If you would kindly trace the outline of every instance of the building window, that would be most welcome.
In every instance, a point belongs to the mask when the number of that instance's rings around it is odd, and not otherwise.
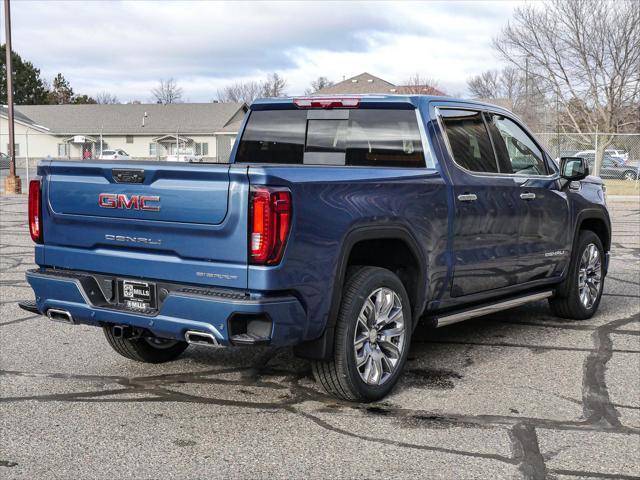
[[[20,146],[18,143],[14,143],[14,158],[19,157],[20,155]],[[8,143],[6,146],[6,151],[9,152],[10,152],[10,146]]]
[[[126,142],[127,144],[131,144],[134,143],[133,136],[131,135],[127,135],[126,138]]]
[[[63,157],[67,157],[68,155],[68,144],[66,143],[58,143],[57,146],[57,156],[62,158]]]
[[[195,155],[206,156],[208,155],[208,143],[206,142],[196,142],[195,145]]]
[[[149,156],[152,157],[157,157],[158,151],[157,149],[158,145],[157,143],[153,142],[154,143],[149,143]]]

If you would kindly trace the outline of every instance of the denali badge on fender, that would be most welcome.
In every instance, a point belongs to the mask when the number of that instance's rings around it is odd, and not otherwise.
[[[106,234],[104,239],[111,241],[123,242],[134,243],[140,243],[150,245],[160,245],[162,240],[158,239],[154,239],[143,237],[134,237],[130,236],[118,235]]]
[[[101,193],[99,196],[99,206],[103,208],[116,209],[114,208],[141,210],[148,211],[160,211],[160,204],[150,205],[147,203],[154,202],[159,203],[161,197],[157,196],[133,195],[129,197],[124,194]]]

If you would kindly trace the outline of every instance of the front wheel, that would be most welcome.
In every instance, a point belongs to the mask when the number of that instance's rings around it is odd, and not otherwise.
[[[625,171],[623,178],[628,181],[634,181],[636,180],[638,175],[633,171]]]
[[[111,347],[118,353],[123,356],[132,360],[147,363],[164,363],[176,359],[188,346],[188,342],[152,337],[148,337],[124,338],[115,336],[113,330],[113,326],[104,326],[103,330],[106,338]]]
[[[591,318],[597,310],[602,296],[604,277],[604,250],[600,239],[594,232],[587,230],[582,230],[579,236],[575,251],[572,257],[567,277],[561,290],[565,293],[561,296],[555,297],[549,300],[550,306],[555,315],[564,318],[580,320]]]
[[[388,270],[376,267],[361,267],[349,272],[337,320],[334,344],[334,355],[330,361],[313,361],[312,367],[315,378],[328,393],[339,398],[354,401],[376,401],[387,395],[397,382],[405,365],[412,331],[411,309],[409,299],[403,284],[395,274]]]

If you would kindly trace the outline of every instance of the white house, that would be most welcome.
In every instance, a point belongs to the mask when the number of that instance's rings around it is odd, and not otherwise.
[[[53,105],[15,106],[15,130],[16,158],[34,161],[48,157],[60,159],[80,159],[89,152],[94,159],[105,149],[122,149],[135,159],[160,160],[179,152],[202,156],[205,161],[227,162],[236,135],[247,109],[243,103],[181,103],[179,104]],[[0,151],[8,152],[8,132],[7,109],[3,105],[0,109]]]

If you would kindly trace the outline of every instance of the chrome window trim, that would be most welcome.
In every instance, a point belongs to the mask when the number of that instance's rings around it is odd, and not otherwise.
[[[499,172],[498,173],[488,172],[478,172],[469,170],[457,163],[454,156],[442,118],[441,110],[458,110],[482,113],[493,113],[502,115],[511,120],[519,127],[524,130],[526,134],[530,136],[535,145],[539,148],[543,155],[548,155],[547,153],[521,124],[511,116],[504,113],[491,110],[481,106],[474,108],[470,106],[464,106],[460,107],[454,106],[443,106],[435,105],[435,109],[437,121],[446,145],[447,151],[454,165],[463,172],[476,177],[513,178],[556,179],[560,177],[557,171],[549,175],[529,175],[513,173],[511,174]],[[547,158],[543,158],[544,164],[548,164]],[[492,141],[490,133],[488,133]],[[496,156],[494,149],[494,157]]]

